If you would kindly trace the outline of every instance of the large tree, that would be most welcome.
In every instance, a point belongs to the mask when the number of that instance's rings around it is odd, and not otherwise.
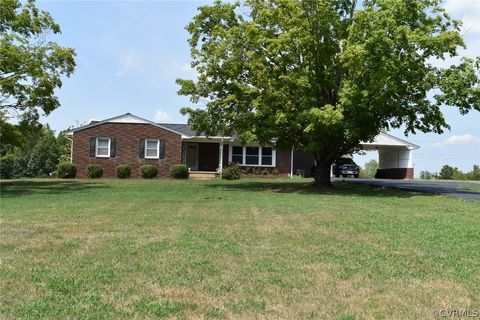
[[[19,128],[7,124],[8,118],[13,117],[19,117],[22,122],[32,124],[37,123],[40,113],[47,115],[60,106],[54,90],[62,86],[62,76],[70,76],[75,69],[75,49],[63,47],[54,42],[48,40],[48,35],[60,33],[60,27],[54,21],[49,13],[36,8],[33,0],[22,2],[15,0],[0,0],[0,124],[2,128],[0,132],[1,143],[19,143],[11,137],[19,136],[14,131]]]
[[[190,96],[191,102],[203,104],[198,109],[184,108],[182,112],[189,115],[189,122],[196,130],[214,134],[238,135],[244,142],[272,143],[278,148],[294,148],[312,153],[316,160],[318,169],[314,180],[318,185],[330,186],[330,167],[333,160],[358,148],[359,142],[372,140],[381,130],[404,126],[406,134],[418,131],[440,133],[448,126],[440,110],[441,104],[459,107],[462,113],[479,108],[480,93],[478,74],[479,60],[463,59],[458,65],[443,69],[436,66],[435,60],[457,55],[457,49],[465,45],[459,32],[461,23],[451,19],[439,5],[440,0],[367,0],[357,4],[355,0],[247,0],[244,5],[218,2],[199,8],[199,12],[187,27],[190,37],[192,65],[199,72],[196,81],[178,79],[179,94]]]

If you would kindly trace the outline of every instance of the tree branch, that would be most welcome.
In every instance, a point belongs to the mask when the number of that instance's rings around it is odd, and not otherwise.
[[[18,104],[0,104],[0,109],[6,109],[8,108],[19,109]]]
[[[351,8],[350,13],[350,21],[353,22],[353,18],[355,10],[357,4],[357,0],[352,0],[352,4],[350,10]]]

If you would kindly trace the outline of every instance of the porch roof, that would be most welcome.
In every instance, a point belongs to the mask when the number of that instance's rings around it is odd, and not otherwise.
[[[180,133],[184,136],[187,137],[193,137],[198,136],[195,131],[191,129],[191,127],[187,124],[182,124],[164,123],[156,123],[159,125],[163,127],[165,127]],[[201,132],[199,136],[205,136],[205,132]]]
[[[200,132],[199,134],[194,130],[187,124],[183,124],[161,123],[157,123],[158,125],[169,129],[178,132],[182,134],[182,138],[187,139],[208,138],[208,140],[214,140],[231,139],[235,139],[235,137],[219,136],[207,136],[205,132]]]

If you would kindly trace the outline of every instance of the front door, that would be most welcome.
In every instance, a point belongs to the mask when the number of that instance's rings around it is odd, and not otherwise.
[[[193,171],[197,171],[198,169],[198,144],[188,143],[186,147],[186,165]]]

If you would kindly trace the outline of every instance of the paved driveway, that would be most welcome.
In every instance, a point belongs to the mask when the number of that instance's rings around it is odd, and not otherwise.
[[[339,180],[343,180],[349,183],[362,184],[383,187],[393,188],[405,190],[430,193],[453,196],[464,199],[480,200],[480,191],[468,190],[470,188],[479,188],[480,184],[476,183],[460,182],[432,181],[408,180],[373,179],[336,179]]]

